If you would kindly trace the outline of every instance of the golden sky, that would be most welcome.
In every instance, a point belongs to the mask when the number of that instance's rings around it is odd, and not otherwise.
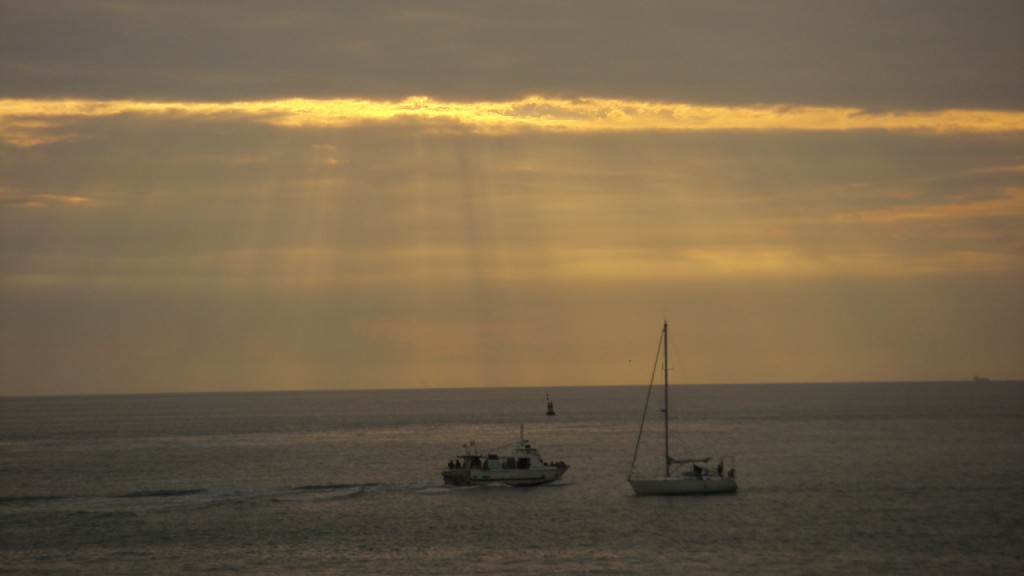
[[[62,137],[51,130],[64,120],[131,115],[244,119],[290,127],[344,128],[356,125],[402,121],[437,121],[453,123],[466,132],[497,135],[528,132],[579,133],[662,131],[840,131],[875,130],[938,133],[1012,133],[1024,131],[1024,111],[963,109],[871,112],[863,109],[813,106],[706,106],[681,103],[583,98],[568,100],[535,96],[509,102],[447,102],[420,96],[397,101],[377,101],[361,99],[312,100],[296,98],[270,101],[207,102],[173,102],[113,100],[40,100],[14,99],[0,100],[0,137],[15,146],[34,146]]]
[[[1024,109],[1020,97],[1024,8],[997,1],[983,14],[933,6],[933,21],[916,19],[911,8],[886,6],[884,15],[849,6],[832,15],[800,2],[808,15],[795,23],[748,1],[680,13],[677,3],[650,2],[636,9],[573,10],[469,5],[449,12],[404,2],[371,8],[306,6],[287,13],[262,6],[217,25],[231,3],[173,7],[151,2],[47,2],[8,9],[0,29],[0,151],[0,394],[27,394],[418,387],[644,384],[647,358],[664,318],[672,324],[681,381],[695,383],[933,380],[1024,377]],[[947,26],[969,16],[990,25],[974,31]],[[51,13],[58,8],[92,26],[74,27]],[[750,21],[774,21],[775,33]]]

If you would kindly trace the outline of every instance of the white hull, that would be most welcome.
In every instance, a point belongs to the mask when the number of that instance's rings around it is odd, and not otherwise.
[[[545,467],[545,468],[526,470],[508,470],[460,469],[448,470],[443,473],[443,477],[445,485],[467,486],[492,484],[496,485],[500,484],[512,486],[533,486],[553,482],[560,479],[566,471],[568,467]]]
[[[734,478],[720,477],[699,478],[692,476],[682,476],[678,477],[665,477],[650,479],[628,479],[636,495],[640,496],[653,495],[675,495],[698,494],[728,493],[737,491],[737,484]]]

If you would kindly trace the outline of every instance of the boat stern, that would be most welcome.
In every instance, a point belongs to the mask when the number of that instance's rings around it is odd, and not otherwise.
[[[454,468],[452,469],[444,470],[442,473],[442,477],[445,485],[456,486],[467,486],[472,485],[472,481],[469,469],[461,468]]]

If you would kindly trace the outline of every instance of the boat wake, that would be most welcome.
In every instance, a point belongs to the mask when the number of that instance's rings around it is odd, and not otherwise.
[[[313,503],[352,499],[390,493],[411,493],[425,495],[439,495],[484,490],[524,489],[510,484],[498,483],[483,485],[460,486],[440,485],[430,482],[399,484],[373,483],[337,483],[306,485],[268,489],[236,490],[197,488],[140,490],[104,495],[44,495],[0,496],[0,513],[14,515],[41,512],[62,512],[78,514],[122,515],[181,510],[190,510],[281,502],[292,503]],[[532,488],[555,487],[568,485],[571,483],[561,480]]]
[[[244,490],[217,490],[200,488],[143,490],[105,495],[34,495],[0,497],[0,513],[11,514],[42,512],[64,512],[86,514],[133,514],[157,511],[190,510],[205,508],[279,502],[318,502],[356,498],[379,493],[398,492],[417,492],[428,493],[440,487],[432,483],[401,484],[363,483],[339,483],[335,484],[310,485],[272,489]]]
[[[512,490],[518,491],[553,488],[571,485],[572,481],[558,480],[539,485],[526,487],[498,482],[494,482],[486,484],[477,484],[465,486],[448,485],[440,486],[436,486],[419,491],[420,493],[447,494],[471,491]]]

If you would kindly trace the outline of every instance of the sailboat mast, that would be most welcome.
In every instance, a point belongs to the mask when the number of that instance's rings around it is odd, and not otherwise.
[[[664,435],[665,457],[665,476],[670,477],[670,464],[671,460],[669,454],[669,425],[668,402],[669,398],[668,381],[668,326],[666,320],[663,327],[664,361],[663,367],[664,371]]]

